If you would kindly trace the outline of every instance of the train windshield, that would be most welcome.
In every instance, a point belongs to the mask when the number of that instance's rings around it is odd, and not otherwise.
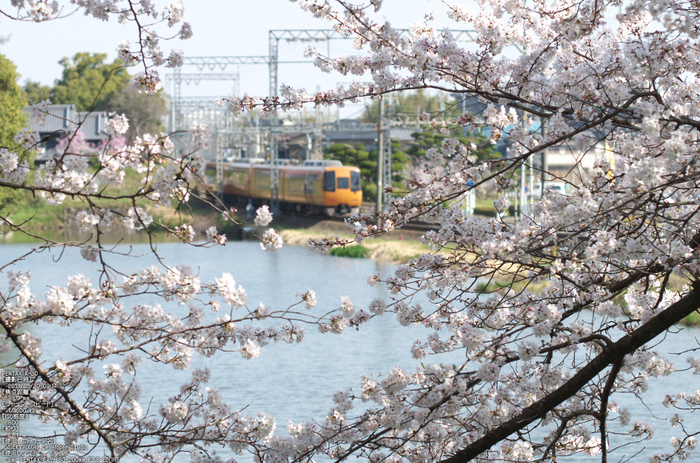
[[[358,172],[353,172],[355,171],[351,172],[350,182],[351,186],[351,191],[355,192],[361,190],[361,180],[360,173]]]
[[[350,179],[347,177],[338,177],[337,181],[337,185],[338,189],[349,189],[350,185]]]

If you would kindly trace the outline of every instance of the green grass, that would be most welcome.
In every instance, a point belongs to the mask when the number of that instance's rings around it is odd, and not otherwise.
[[[696,311],[691,314],[682,320],[680,324],[684,326],[693,327],[700,327],[700,314]]]
[[[350,245],[350,246],[334,248],[330,250],[330,255],[342,257],[359,258],[365,258],[369,257],[370,253],[369,249],[362,245]]]
[[[86,201],[76,196],[68,196],[60,205],[50,205],[40,196],[29,191],[3,188],[0,192],[0,215],[8,218],[16,225],[23,224],[22,228],[28,232],[37,233],[61,233],[73,224],[72,220],[77,212],[90,209]],[[144,199],[138,199],[137,205],[147,210],[153,217],[155,222],[163,223],[172,228],[182,222],[178,216],[173,206],[165,208],[154,207],[151,201]],[[105,194],[116,196],[136,192],[141,186],[141,175],[127,168],[125,179],[122,185],[106,187]],[[96,206],[126,213],[133,204],[128,198],[116,200],[94,199]],[[152,225],[152,230],[159,230],[158,226]],[[3,231],[8,232],[6,225]]]
[[[511,286],[509,283],[503,282],[496,282],[490,281],[489,283],[485,283],[481,282],[476,285],[476,292],[489,293],[496,292],[504,288],[507,288]]]

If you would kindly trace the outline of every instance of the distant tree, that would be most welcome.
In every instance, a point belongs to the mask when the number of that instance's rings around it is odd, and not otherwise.
[[[449,134],[444,134],[426,127],[421,131],[413,132],[412,137],[416,142],[407,148],[406,152],[415,164],[419,162],[430,148],[440,148],[443,142],[451,138],[455,138],[464,145],[470,145],[473,143],[477,148],[473,151],[473,155],[480,161],[500,157],[502,155],[485,135],[477,133],[463,133],[463,129],[459,128],[451,130]]]
[[[27,118],[23,110],[26,105],[26,100],[21,88],[17,82],[19,75],[14,64],[4,56],[0,54],[0,146],[5,147],[9,147],[15,144],[13,140],[15,136],[26,123]]]
[[[52,87],[46,85],[42,85],[41,83],[29,80],[27,80],[22,88],[26,99],[27,100],[27,104],[34,105],[48,99],[50,100],[52,96]]]
[[[438,116],[449,117],[458,117],[460,113],[459,103],[448,95],[443,93],[433,95],[422,89],[414,92],[408,91],[392,95],[384,99],[385,109],[385,116],[391,118],[397,118],[401,116],[417,116],[425,112]],[[366,105],[364,113],[360,116],[359,120],[363,122],[368,122],[372,123],[377,121],[379,110],[379,99],[373,99],[370,103]]]
[[[130,126],[125,138],[129,139],[136,135],[141,135],[145,133],[158,133],[164,130],[163,122],[162,121],[167,112],[167,104],[161,93],[155,94],[134,93],[129,86],[125,86],[108,101],[106,110],[125,114],[129,120]]]
[[[156,133],[163,131],[162,119],[166,112],[166,103],[161,93],[155,94],[136,93],[131,90],[129,84],[131,77],[121,61],[117,59],[110,63],[105,63],[106,54],[92,53],[78,53],[72,58],[64,58],[59,62],[64,68],[61,78],[49,92],[51,101],[56,104],[75,104],[78,111],[99,110],[125,114],[131,123],[126,138],[149,132]],[[32,102],[42,101],[45,97],[48,88],[29,81],[24,87]]]
[[[364,146],[359,144],[354,147],[351,145],[343,143],[336,143],[325,148],[324,158],[329,159],[335,159],[339,160],[344,164],[354,166],[360,168],[363,182],[374,182],[376,177],[377,161],[377,151],[375,150],[368,152]]]
[[[14,64],[4,56],[0,54],[0,147],[11,148],[16,146],[14,139],[16,134],[26,125],[27,117],[23,110],[26,105],[26,100],[22,90],[17,82],[19,75]],[[14,189],[2,186],[0,190],[0,209],[10,200],[16,192]],[[22,161],[28,158],[29,154],[18,150],[16,160]],[[4,163],[14,156],[0,153]]]
[[[399,140],[393,139],[391,142],[391,154],[392,176],[392,183],[394,187],[402,188],[404,187],[403,182],[405,179],[407,172],[407,168],[410,160],[406,152],[404,152],[402,144]]]
[[[51,93],[51,101],[56,104],[75,104],[78,111],[99,110],[110,110],[110,102],[129,84],[130,76],[121,61],[117,59],[109,64],[105,64],[106,54],[81,52],[76,54],[73,58],[64,58],[58,62],[63,66],[62,78],[57,81]]]

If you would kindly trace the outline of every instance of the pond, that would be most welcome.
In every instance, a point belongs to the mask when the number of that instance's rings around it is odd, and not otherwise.
[[[322,334],[310,326],[303,342],[291,345],[283,343],[262,348],[259,358],[247,360],[235,353],[225,353],[209,358],[196,358],[193,363],[196,367],[207,366],[212,370],[211,386],[221,389],[226,401],[234,407],[247,408],[245,413],[250,416],[263,411],[275,417],[279,432],[290,421],[322,420],[332,405],[332,393],[352,387],[357,391],[362,375],[385,373],[397,366],[413,371],[421,362],[411,357],[411,347],[414,341],[425,336],[429,331],[420,327],[402,328],[390,314],[374,319],[358,331],[348,330],[341,335]],[[211,280],[226,271],[247,291],[249,306],[255,307],[260,301],[274,310],[285,308],[299,301],[298,294],[312,288],[317,294],[317,313],[323,313],[340,307],[340,295],[350,296],[357,308],[365,308],[375,297],[389,297],[385,288],[366,285],[366,276],[376,273],[390,275],[394,265],[365,259],[350,259],[319,254],[302,247],[285,247],[275,253],[264,253],[256,242],[229,242],[225,247],[202,249],[175,243],[157,243],[158,252],[168,264],[187,264],[197,269],[203,281]],[[31,287],[34,293],[41,294],[52,285],[64,286],[69,275],[82,273],[96,281],[99,277],[97,264],[84,261],[73,248],[63,252],[56,250],[27,257],[14,266],[14,270],[31,270]],[[89,329],[79,325],[63,328],[44,325],[31,329],[32,334],[43,338],[44,360],[49,365],[56,359],[74,357],[85,345]],[[143,367],[139,374],[140,382],[146,394],[153,395],[155,405],[177,393],[180,384],[190,380],[191,371],[174,370],[167,366]],[[650,382],[647,402],[657,416],[670,416],[670,412],[659,405],[665,394],[680,392],[685,385],[689,393],[698,388],[697,377],[684,373],[687,382],[675,375]],[[146,244],[122,245],[119,249],[139,258],[115,255],[111,258],[114,266],[126,272],[140,269],[156,261]],[[668,443],[674,430],[667,422],[657,423],[656,436],[633,461],[646,460],[653,451],[669,451]],[[666,352],[678,352],[697,344],[695,329],[685,329],[668,337],[659,349]],[[9,262],[31,249],[28,244],[2,244],[0,248],[0,262]],[[641,420],[651,412],[632,398],[615,398],[623,406],[629,402],[633,421]],[[459,363],[461,357],[458,353],[447,357],[427,358],[423,362]],[[615,454],[614,461],[640,450],[638,445]],[[559,461],[596,461],[596,457],[576,456]],[[37,426],[27,421],[21,425],[23,430]],[[164,309],[175,312],[183,309],[174,305]],[[682,358],[676,364],[685,366]]]

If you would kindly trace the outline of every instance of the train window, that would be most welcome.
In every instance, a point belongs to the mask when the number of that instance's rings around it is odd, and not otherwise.
[[[337,181],[337,185],[338,189],[349,189],[350,185],[350,179],[347,177],[338,177]]]
[[[287,186],[290,193],[304,193],[306,188],[305,182],[305,178],[295,177],[287,178],[288,185]]]
[[[230,183],[235,186],[239,187],[243,187],[247,188],[248,180],[248,172],[246,171],[234,170],[227,173],[227,178]]]
[[[351,182],[351,191],[355,192],[361,190],[361,179],[360,172],[355,172],[353,171],[350,178]]]
[[[326,191],[331,191],[331,192],[336,190],[335,179],[335,171],[328,171],[324,172],[324,185],[323,190]]]
[[[253,172],[254,178],[253,184],[257,188],[270,188],[271,185],[270,172],[269,170],[267,171],[261,171]]]
[[[304,193],[307,194],[314,194],[314,175],[312,174],[307,174],[306,177],[304,188]]]

